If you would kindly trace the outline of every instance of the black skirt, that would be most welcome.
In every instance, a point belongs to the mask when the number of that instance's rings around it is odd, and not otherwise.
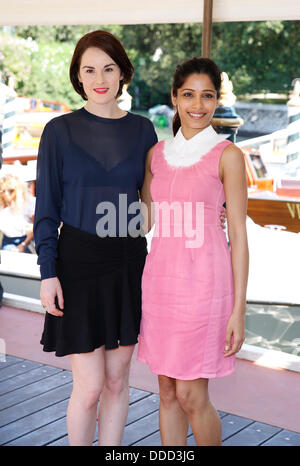
[[[140,326],[141,314],[141,279],[147,253],[146,237],[102,237],[81,231],[64,223],[58,241],[58,257],[56,267],[56,271],[62,287],[64,302],[63,317],[59,317],[46,313],[44,327],[41,342],[44,351],[55,351],[56,356],[64,356],[69,354],[90,352],[104,345],[106,349],[113,349],[121,345],[131,345],[136,344]]]

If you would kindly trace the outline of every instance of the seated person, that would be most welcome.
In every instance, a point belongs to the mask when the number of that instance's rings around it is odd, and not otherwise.
[[[30,193],[28,189],[27,184],[22,182],[18,177],[7,173],[0,178],[0,230],[3,236],[1,249],[27,253],[34,252],[33,243],[33,219],[35,207],[35,199]]]

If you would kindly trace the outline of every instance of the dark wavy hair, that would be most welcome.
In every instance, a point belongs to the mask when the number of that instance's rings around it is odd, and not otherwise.
[[[212,60],[208,58],[201,58],[195,57],[178,65],[175,72],[173,77],[172,90],[174,96],[176,97],[178,89],[182,87],[186,79],[192,74],[196,73],[201,74],[205,74],[209,76],[215,88],[217,94],[217,98],[221,97],[220,96],[221,82],[221,71],[217,64]],[[178,111],[176,111],[173,119],[172,126],[174,137],[179,130],[181,123]]]
[[[134,74],[134,68],[122,44],[115,36],[108,32],[103,30],[97,30],[85,34],[78,42],[75,48],[71,62],[69,72],[71,82],[76,92],[86,101],[87,97],[81,84],[78,79],[78,71],[79,73],[81,59],[83,54],[87,49],[92,47],[99,48],[112,58],[112,59],[119,67],[124,78],[120,82],[119,89],[116,98],[122,94],[123,84],[129,84]]]

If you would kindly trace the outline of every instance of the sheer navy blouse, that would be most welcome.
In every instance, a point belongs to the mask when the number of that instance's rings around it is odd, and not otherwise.
[[[127,232],[124,233],[124,221],[129,224],[130,220],[136,213],[128,214],[128,207],[131,203],[138,202],[138,193],[141,189],[143,182],[146,156],[148,151],[158,140],[152,122],[147,118],[131,113],[119,119],[112,119],[99,117],[82,108],[79,110],[54,118],[45,126],[40,142],[37,165],[36,196],[36,205],[34,223],[34,234],[36,250],[42,279],[56,277],[55,266],[57,251],[58,228],[62,222],[89,233],[99,234],[96,226],[100,218],[106,216],[111,205],[115,206],[116,218],[116,228],[114,232],[116,236],[126,236]]]

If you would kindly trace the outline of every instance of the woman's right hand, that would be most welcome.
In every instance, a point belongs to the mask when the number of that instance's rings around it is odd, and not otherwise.
[[[54,278],[50,278],[42,280],[41,284],[40,297],[42,306],[48,313],[59,317],[63,316],[63,312],[56,308],[55,301],[56,296],[58,301],[58,305],[62,310],[64,307],[64,303],[62,290],[61,285],[57,277],[52,277]]]

